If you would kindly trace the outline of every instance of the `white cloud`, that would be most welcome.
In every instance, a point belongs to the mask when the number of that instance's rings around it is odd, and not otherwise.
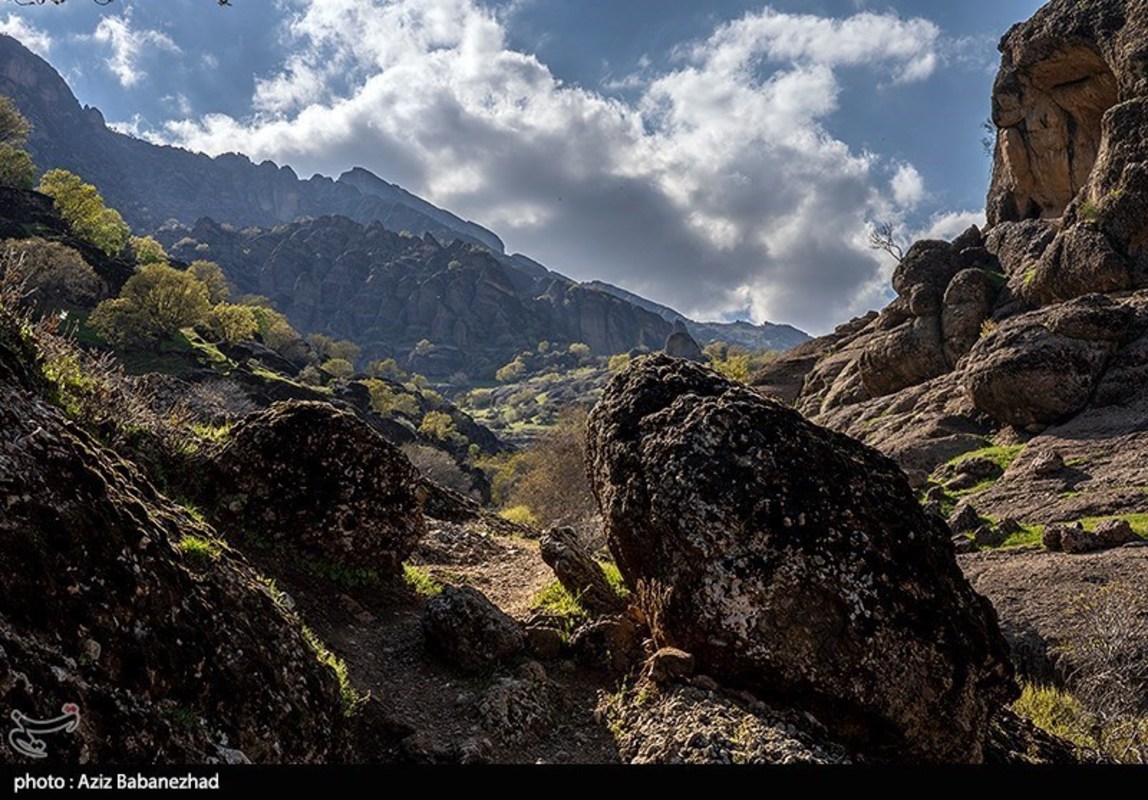
[[[23,45],[43,58],[47,58],[53,45],[53,40],[48,33],[30,24],[21,16],[10,12],[5,19],[0,19],[0,34],[5,34],[19,40]]]
[[[925,190],[912,164],[891,165],[836,138],[822,124],[837,109],[840,69],[865,68],[892,82],[924,79],[935,68],[938,30],[931,22],[865,12],[839,21],[766,9],[720,27],[707,38],[679,50],[685,57],[672,70],[654,75],[644,63],[636,100],[626,102],[562,83],[536,57],[509,49],[503,19],[472,0],[329,0],[300,5],[285,34],[291,52],[278,72],[256,82],[254,117],[242,120],[220,115],[167,123],[166,137],[212,154],[242,149],[255,159],[273,158],[302,172],[336,173],[359,163],[449,209],[494,228],[511,246],[575,277],[609,279],[692,314],[712,318],[747,306],[757,318],[791,322],[819,331],[883,301],[888,266],[866,247],[866,220],[918,202]],[[897,166],[892,186],[883,179],[887,166]]]
[[[104,16],[90,37],[93,42],[109,46],[112,54],[105,62],[110,70],[114,73],[122,86],[130,88],[146,77],[146,72],[139,64],[146,50],[159,50],[175,53],[182,52],[167,34],[156,30],[132,28],[130,11],[119,16]]]
[[[910,164],[900,164],[890,182],[890,187],[896,204],[905,209],[912,209],[925,198],[925,188],[924,181],[917,169]]]
[[[927,226],[916,234],[915,239],[937,239],[950,241],[973,225],[984,228],[986,224],[984,211],[974,210],[934,214],[931,218]]]

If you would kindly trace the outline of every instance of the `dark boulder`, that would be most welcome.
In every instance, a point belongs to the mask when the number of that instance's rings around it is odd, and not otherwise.
[[[902,472],[889,459],[850,438],[815,426],[794,412],[700,366],[662,356],[643,357],[611,382],[588,422],[589,468],[613,553],[630,588],[642,581],[665,594],[656,622],[666,643],[694,654],[699,670],[732,684],[813,712],[840,739],[876,759],[980,762],[990,714],[1017,695],[1005,646],[990,604],[973,592],[957,567],[943,522],[923,514]]]
[[[422,623],[427,645],[447,662],[466,672],[480,672],[491,668],[500,662],[517,655],[525,649],[526,639],[521,626],[497,607],[479,591],[471,587],[448,586],[439,594],[427,601]]]
[[[562,586],[589,611],[594,614],[618,613],[626,604],[609,583],[601,567],[579,542],[577,532],[571,527],[556,527],[548,531],[540,540],[540,552],[542,559],[554,572]]]
[[[223,529],[236,527],[324,563],[394,574],[425,532],[419,476],[407,458],[354,414],[321,403],[290,402],[276,405],[243,421],[212,457],[211,494]]]
[[[668,336],[663,351],[670,356],[697,362],[704,362],[704,355],[699,345],[686,330],[676,330]]]

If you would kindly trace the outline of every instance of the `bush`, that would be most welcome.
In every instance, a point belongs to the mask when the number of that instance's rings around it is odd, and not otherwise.
[[[496,371],[495,376],[496,380],[502,383],[512,383],[522,378],[527,373],[527,367],[521,360],[516,358]]]
[[[630,365],[631,357],[629,354],[617,354],[609,358],[608,363],[608,371],[612,374],[617,374],[625,370]]]
[[[229,298],[231,293],[230,286],[220,266],[214,262],[203,260],[195,260],[189,266],[188,271],[204,284],[208,294],[209,301],[213,304],[225,303]],[[271,307],[270,302],[265,298],[258,298],[266,302],[267,307]],[[244,305],[258,305],[258,303],[244,303]]]
[[[428,411],[424,417],[419,427],[419,432],[431,438],[446,442],[459,438],[454,422],[448,413],[437,411]]]
[[[157,343],[174,335],[178,330],[205,322],[210,311],[206,288],[191,274],[158,264],[152,264],[144,267],[126,282],[119,298],[101,303],[95,310],[89,320],[92,327],[109,342],[117,346],[142,346]]]
[[[388,378],[395,381],[400,382],[407,380],[409,376],[407,372],[401,368],[393,358],[371,361],[367,366],[367,374],[374,378]]]
[[[24,190],[30,190],[35,185],[37,169],[29,154],[22,149],[6,144],[0,144],[0,186]]]
[[[30,304],[42,312],[73,306],[89,307],[105,294],[105,284],[77,251],[64,245],[39,238],[11,240],[6,244],[0,269],[5,275],[5,280],[21,282],[28,293]]]
[[[591,348],[586,344],[579,342],[569,345],[568,352],[580,360],[587,360],[591,355]]]
[[[419,417],[421,410],[419,403],[414,396],[394,388],[386,382],[381,380],[371,379],[364,382],[370,395],[372,409],[378,413],[387,416],[398,413],[414,419]]]
[[[531,527],[538,527],[539,523],[537,518],[529,507],[524,505],[518,505],[506,508],[500,511],[498,515],[511,522],[521,525]]]
[[[297,363],[304,363],[309,352],[308,346],[301,336],[292,328],[283,314],[271,308],[252,304],[243,304],[252,311],[258,326],[258,334],[265,344],[286,358]]]
[[[207,324],[213,335],[220,341],[230,343],[252,340],[258,330],[258,323],[254,312],[246,306],[223,303],[219,303],[212,308],[208,317]]]
[[[168,255],[162,244],[150,236],[140,237],[132,236],[130,242],[131,250],[138,266],[153,264],[161,264],[166,265],[170,262]]]
[[[53,198],[56,209],[72,230],[75,235],[89,242],[111,256],[120,254],[128,244],[131,234],[130,229],[117,211],[107,208],[102,197],[95,187],[85,183],[77,176],[64,170],[56,169],[50,171],[43,176],[38,188],[40,192]]]
[[[321,368],[329,374],[338,379],[346,380],[350,378],[354,375],[355,371],[351,362],[342,358],[332,358],[322,363]]]

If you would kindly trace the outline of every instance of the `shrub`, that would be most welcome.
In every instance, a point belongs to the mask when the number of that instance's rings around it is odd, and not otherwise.
[[[506,508],[500,511],[499,515],[511,522],[521,525],[531,527],[538,527],[539,523],[537,518],[529,507],[524,505],[518,505]]]
[[[264,343],[286,358],[297,363],[304,362],[309,351],[306,343],[302,338],[291,326],[284,315],[274,309],[245,303],[246,307],[250,308],[255,317],[258,327],[258,332]]]
[[[209,301],[213,304],[225,303],[229,298],[231,293],[230,286],[220,266],[214,262],[203,260],[195,260],[189,266],[188,271],[204,284],[208,294]],[[271,307],[269,299],[250,296],[267,302],[267,307]],[[247,302],[243,305],[258,305],[258,303]]]
[[[454,422],[448,413],[438,411],[428,411],[424,417],[419,427],[419,432],[431,438],[446,442],[458,438],[458,434]]]
[[[631,356],[628,354],[617,354],[610,357],[608,361],[608,371],[612,374],[616,374],[620,373],[630,366]]]
[[[246,306],[223,303],[219,303],[212,308],[208,316],[207,325],[218,341],[233,343],[252,340],[259,328],[254,312]]]
[[[580,360],[588,359],[591,355],[591,348],[586,344],[579,342],[569,344],[568,352]]]
[[[104,251],[108,256],[114,256],[122,252],[127,245],[131,236],[130,229],[117,211],[107,208],[101,195],[95,187],[85,183],[77,176],[64,170],[54,169],[42,176],[38,190],[44,194],[52,197],[57,210],[76,235]]]
[[[527,367],[521,360],[516,358],[496,371],[495,376],[496,380],[502,383],[512,383],[522,378],[527,373]]]
[[[364,382],[370,395],[372,409],[378,413],[387,416],[399,414],[415,419],[419,417],[421,409],[417,399],[412,395],[404,392],[381,380],[370,379]]]
[[[64,245],[39,238],[7,241],[0,264],[0,271],[4,271],[6,280],[19,281],[29,293],[29,302],[42,312],[69,306],[88,307],[103,296],[105,289],[104,283],[77,251]]]
[[[355,372],[354,368],[350,361],[342,358],[331,358],[324,362],[321,366],[323,370],[336,378],[344,380],[351,378]]]
[[[430,598],[442,592],[443,586],[425,570],[419,567],[403,563],[403,574],[404,582],[419,595]]]
[[[157,343],[175,334],[178,330],[205,322],[210,311],[206,287],[191,274],[158,264],[151,264],[144,267],[126,282],[119,298],[101,303],[95,310],[89,320],[92,327],[109,342],[118,346],[140,346]]]
[[[374,378],[388,378],[395,381],[401,382],[407,380],[409,376],[406,371],[401,368],[393,358],[371,361],[367,366],[367,374]]]
[[[153,264],[161,264],[166,265],[170,262],[168,255],[162,244],[150,236],[140,237],[132,236],[130,242],[131,250],[138,266]]]
[[[0,186],[17,189],[28,190],[35,185],[37,169],[29,154],[22,149],[6,144],[0,144]]]

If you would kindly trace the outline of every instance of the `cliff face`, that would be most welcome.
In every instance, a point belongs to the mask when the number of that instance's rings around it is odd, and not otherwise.
[[[584,342],[597,354],[611,354],[642,346],[657,350],[673,330],[669,321],[608,294],[588,288],[550,272],[533,277],[507,265],[497,256],[459,241],[444,246],[431,236],[417,238],[399,235],[376,223],[366,227],[344,217],[324,217],[269,229],[238,230],[203,219],[190,229],[168,227],[160,235],[174,257],[183,259],[208,258],[220,262],[241,291],[269,296],[301,331],[323,331],[363,343],[367,357],[396,357],[421,374],[445,377],[462,370],[473,378],[487,377],[524,349],[532,349],[542,339],[563,343]],[[434,346],[416,347],[424,338]]]
[[[1001,41],[1002,62],[993,93],[993,121],[999,127],[985,231],[970,230],[952,242],[917,242],[906,255],[892,278],[898,297],[882,312],[809,345],[759,375],[756,382],[792,400],[813,419],[861,438],[894,456],[919,482],[946,460],[993,444],[1019,453],[1000,479],[974,499],[978,508],[1040,523],[1136,512],[1148,473],[1130,454],[1148,447],[1142,424],[1148,396],[1143,378],[1148,374],[1148,1],[1108,0],[1086,3],[1054,0]],[[1036,475],[1029,466],[1052,451],[1074,466]]]
[[[34,126],[29,148],[41,168],[59,167],[73,171],[98,186],[109,205],[118,209],[133,228],[148,232],[172,219],[189,225],[205,215],[240,225],[273,225],[302,217],[338,213],[366,223],[376,219],[392,230],[409,230],[420,235],[428,232],[445,241],[458,237],[502,253],[503,244],[494,233],[441,209],[359,168],[335,180],[319,176],[301,181],[292,169],[266,162],[256,165],[243,155],[227,154],[216,158],[138,140],[109,129],[98,109],[81,107],[59,73],[12,38],[0,34],[0,94],[10,96]]]

